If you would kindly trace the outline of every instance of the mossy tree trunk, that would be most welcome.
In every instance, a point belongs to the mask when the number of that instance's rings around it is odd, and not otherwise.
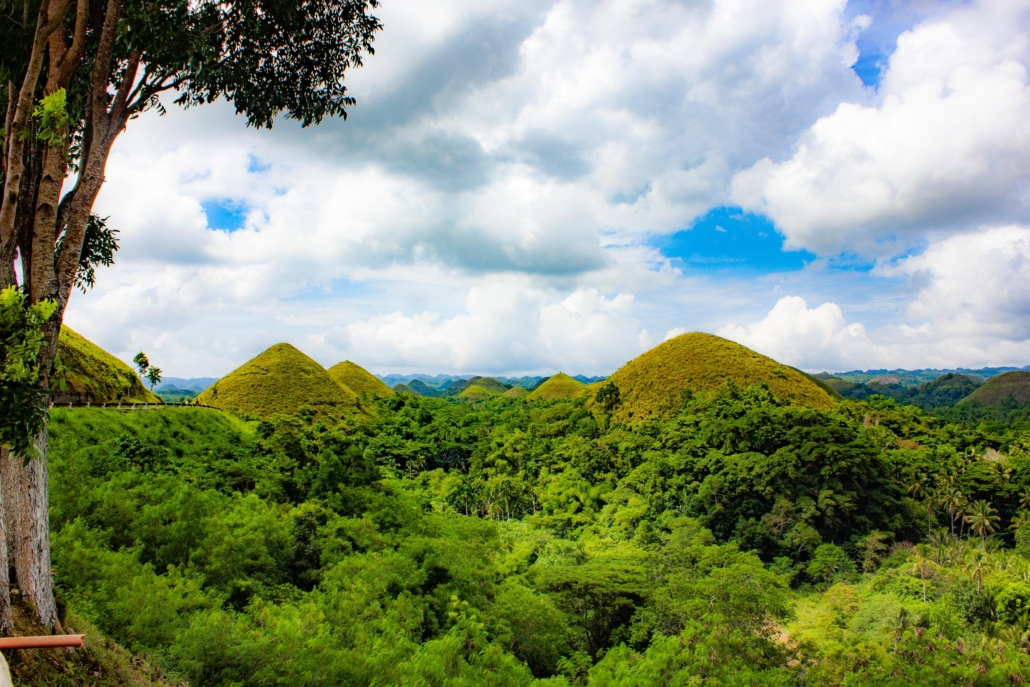
[[[0,464],[0,479],[2,483],[3,515],[7,530],[5,560],[9,557],[15,571],[18,587],[23,599],[35,609],[40,623],[47,627],[54,627],[58,620],[50,558],[47,442],[47,427],[45,423],[34,443],[38,454],[26,462],[21,456],[10,454]],[[8,563],[4,561],[4,571],[0,580],[7,577]]]
[[[6,519],[4,513],[2,488],[0,491],[0,635],[9,635],[13,629],[13,620],[11,611],[9,581],[9,566]],[[8,450],[0,448],[0,466],[5,465],[9,459]]]

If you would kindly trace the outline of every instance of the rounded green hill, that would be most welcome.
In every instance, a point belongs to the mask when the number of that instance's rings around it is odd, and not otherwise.
[[[506,386],[497,380],[489,377],[473,376],[460,385],[451,387],[450,392],[456,393],[460,396],[470,388],[474,386],[478,387],[483,391],[476,391],[481,395],[484,391],[490,395],[500,395],[505,393],[508,389]]]
[[[652,416],[667,416],[681,406],[683,391],[703,392],[714,391],[730,378],[742,387],[765,382],[773,394],[794,403],[822,410],[832,408],[836,402],[831,390],[804,373],[721,337],[697,332],[680,335],[661,344],[629,362],[610,376],[620,390],[621,404],[615,414],[617,419],[631,422],[640,421]]]
[[[129,366],[122,361],[67,327],[62,325],[58,340],[57,380],[62,383],[54,394],[55,403],[99,403],[108,402],[163,403],[162,399],[147,389]]]
[[[407,385],[402,383],[398,383],[393,387],[392,391],[397,394],[406,394],[418,396],[422,396],[419,392]]]
[[[1030,372],[1024,371],[1012,371],[990,378],[974,391],[959,402],[960,405],[975,403],[986,405],[993,405],[1007,402],[1024,403],[1030,403]]]
[[[197,402],[225,410],[248,413],[264,417],[277,413],[294,413],[304,406],[310,406],[320,412],[330,415],[339,415],[357,410],[357,397],[354,392],[336,382],[321,365],[288,343],[281,343],[273,346],[218,381],[197,397]]]
[[[589,390],[585,384],[563,373],[559,372],[536,387],[528,396],[528,400],[548,400],[577,398],[588,394]]]
[[[478,384],[473,384],[466,387],[459,395],[461,398],[469,400],[483,400],[500,394],[493,390]]]
[[[520,386],[515,386],[505,392],[502,396],[510,398],[522,398],[527,397],[529,393],[526,389]]]
[[[363,368],[350,361],[343,361],[328,369],[328,374],[336,381],[360,396],[363,393],[379,397],[393,396],[395,392],[377,377]]]

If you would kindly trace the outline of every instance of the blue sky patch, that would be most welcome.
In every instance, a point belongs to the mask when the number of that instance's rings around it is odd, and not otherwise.
[[[221,198],[201,200],[201,205],[206,215],[208,227],[212,229],[233,232],[244,227],[247,216],[250,210],[246,203],[230,199]]]
[[[783,251],[784,237],[776,231],[773,221],[764,216],[745,212],[739,207],[722,206],[713,209],[696,221],[690,229],[654,239],[652,243],[667,257],[676,259],[695,268],[711,270],[743,270],[763,272],[778,272],[799,270],[817,257],[806,250]]]
[[[853,71],[859,76],[865,86],[878,87],[880,80],[882,69],[881,65],[886,61],[884,56],[877,53],[871,54],[861,54],[858,60],[852,67]]]
[[[248,165],[247,169],[248,173],[260,173],[266,171],[271,168],[271,163],[264,162],[252,154],[248,154]]]

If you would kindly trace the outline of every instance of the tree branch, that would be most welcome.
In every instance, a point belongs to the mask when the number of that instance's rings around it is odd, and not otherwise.
[[[72,43],[55,70],[59,72],[58,83],[62,86],[66,86],[70,81],[72,74],[82,55],[85,43],[85,37],[89,16],[89,0],[77,0],[76,20]]]
[[[42,0],[40,8],[33,43],[24,79],[19,94],[18,101],[10,129],[5,132],[9,140],[17,141],[26,125],[33,108],[35,91],[42,68],[46,47],[50,34],[64,22],[64,15],[70,5],[70,0],[50,0],[57,3],[56,8],[60,10],[48,22],[49,10],[49,2]],[[0,251],[12,240],[15,215],[24,166],[23,161],[23,146],[14,145],[10,147],[4,181],[3,197],[0,206]]]
[[[140,50],[133,50],[129,56],[123,78],[117,89],[111,108],[109,126],[117,124],[117,128],[112,130],[109,135],[121,129],[127,118],[126,108],[129,94],[133,89],[141,57]]]
[[[108,121],[108,111],[107,90],[121,7],[121,0],[108,0],[107,9],[95,59],[93,72],[91,76],[92,86],[92,101],[94,136],[99,132],[102,138],[106,132]]]

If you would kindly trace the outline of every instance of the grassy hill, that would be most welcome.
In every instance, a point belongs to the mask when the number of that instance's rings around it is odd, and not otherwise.
[[[523,398],[528,396],[529,392],[524,388],[520,386],[516,386],[506,391],[502,396],[510,398]]]
[[[392,390],[395,394],[409,394],[413,395],[420,396],[421,394],[411,387],[403,383],[399,383],[394,386]]]
[[[500,395],[505,393],[508,389],[508,387],[494,378],[478,376],[474,376],[463,382],[459,381],[452,382],[445,390],[445,395],[453,395],[464,396],[464,392],[474,386],[478,387],[483,391],[477,391],[480,395],[484,391],[490,395]]]
[[[1013,371],[991,378],[974,391],[959,402],[962,405],[977,403],[984,405],[994,405],[1004,403],[1030,403],[1030,372],[1020,371]]]
[[[528,396],[528,400],[548,400],[577,398],[589,393],[587,385],[563,373],[559,373],[547,379],[534,389]]]
[[[130,402],[161,403],[161,399],[147,389],[128,365],[67,327],[62,326],[58,342],[58,379],[63,381],[64,388],[56,390],[54,398],[57,403],[78,402]]]
[[[915,386],[906,386],[900,383],[885,384],[880,382],[853,382],[835,377],[827,377],[821,381],[846,398],[857,400],[865,400],[875,394],[886,396],[904,404],[915,405],[927,410],[931,410],[954,404],[974,392],[981,384],[981,380],[954,373],[947,373],[931,381]]]
[[[495,390],[477,384],[473,384],[466,387],[459,395],[459,397],[468,400],[484,400],[491,397],[499,395]]]
[[[266,417],[275,413],[294,413],[304,406],[309,406],[322,413],[334,416],[357,410],[357,397],[355,393],[337,383],[321,365],[288,343],[281,343],[273,346],[218,381],[197,397],[198,402],[222,409]]]
[[[365,393],[375,396],[382,397],[394,395],[394,391],[378,378],[363,368],[350,361],[343,361],[328,369],[328,374],[336,381],[359,395]]]
[[[681,406],[682,393],[686,389],[696,392],[714,391],[729,378],[743,386],[766,382],[773,394],[795,403],[825,410],[836,404],[832,391],[804,373],[721,337],[700,333],[687,333],[669,340],[629,362],[610,377],[620,389],[622,402],[615,416],[622,421],[638,421],[653,416],[665,416]]]

